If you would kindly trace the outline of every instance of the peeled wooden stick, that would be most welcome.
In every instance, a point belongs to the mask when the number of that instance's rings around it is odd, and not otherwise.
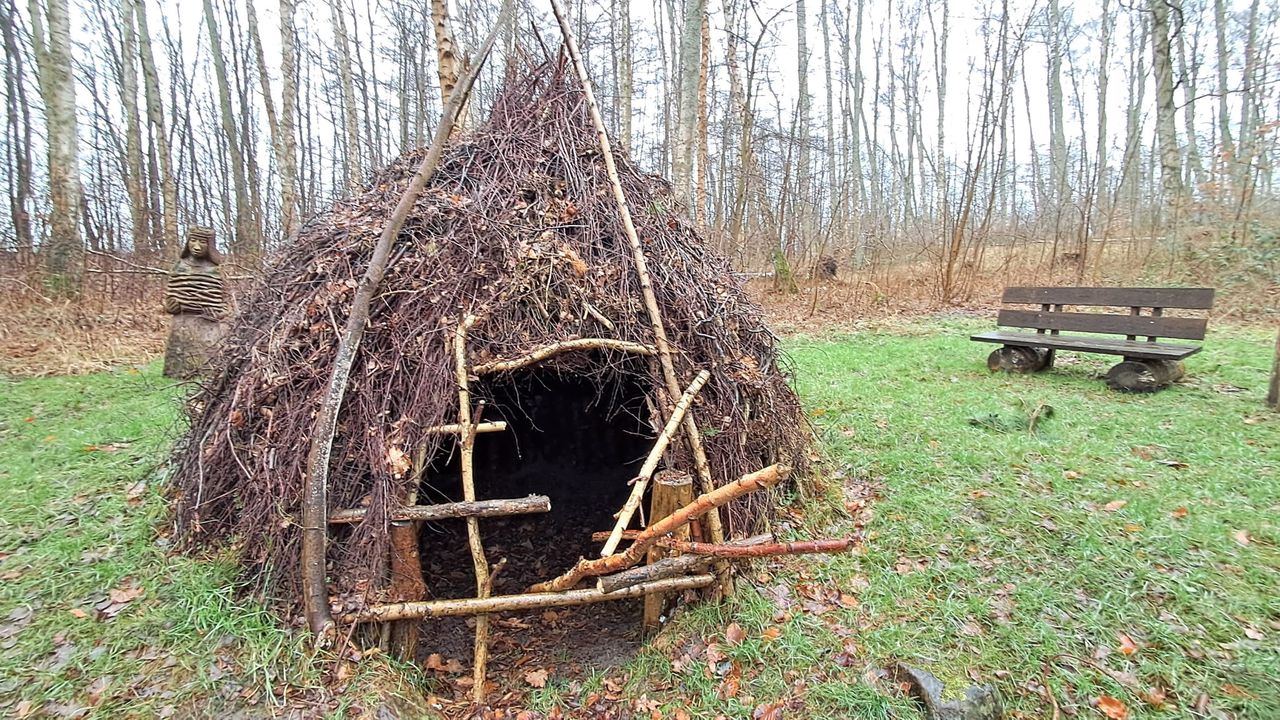
[[[705,587],[716,581],[712,575],[693,575],[646,583],[607,594],[596,588],[575,590],[565,592],[507,595],[484,598],[470,598],[398,603],[373,606],[344,617],[344,621],[357,623],[374,622],[387,622],[399,620],[474,615],[484,617],[484,613],[530,611],[553,607],[581,605],[639,597],[652,592],[672,592]]]
[[[371,303],[385,272],[392,247],[417,199],[436,169],[460,111],[502,28],[506,25],[513,6],[512,0],[505,0],[501,13],[446,105],[429,150],[382,229],[367,268],[357,288],[343,333],[339,338],[331,375],[314,421],[303,484],[301,519],[301,574],[305,612],[309,626],[321,645],[327,644],[334,632],[334,621],[329,604],[325,570],[327,553],[328,476],[334,435],[337,429],[338,416],[348,384],[351,370],[368,321]]]
[[[579,350],[598,349],[614,350],[647,356],[655,355],[655,349],[650,346],[622,340],[603,338],[582,338],[559,342],[538,348],[521,356],[505,360],[476,364],[471,369],[474,374],[479,375],[511,371],[533,364],[562,353]]]
[[[754,491],[772,487],[790,475],[790,466],[777,464],[744,476],[736,481],[699,496],[694,501],[665,518],[656,521],[638,535],[625,552],[593,560],[582,559],[563,575],[546,582],[536,584],[530,588],[530,592],[552,592],[570,589],[585,577],[602,575],[623,570],[639,562],[645,555],[646,550],[664,536],[695,519],[737,498]]]
[[[428,427],[423,430],[423,434],[460,434],[466,430],[463,425],[454,423]],[[483,422],[474,424],[474,431],[477,433],[488,433],[505,431],[508,424],[504,421],[496,421],[494,422]]]
[[[734,543],[717,544],[663,539],[658,541],[658,545],[683,553],[699,556],[731,558],[748,558],[783,555],[834,553],[844,552],[852,548],[856,541],[856,538],[844,538],[770,543],[746,546]]]
[[[516,515],[549,512],[551,507],[549,497],[542,495],[531,495],[525,498],[504,499],[436,504],[436,505],[410,505],[393,510],[390,519],[394,521],[434,521],[446,519],[477,517],[500,517]],[[328,518],[331,524],[351,524],[361,522],[368,512],[364,507],[334,511]]]
[[[663,319],[652,284],[645,256],[617,170],[606,128],[592,89],[592,84],[565,12],[559,0],[549,0],[565,41],[565,45],[584,90],[584,98],[596,131],[603,160],[626,236],[631,247],[644,303],[654,332],[654,344],[662,371],[666,391],[671,399],[678,397],[681,390],[672,359]],[[713,481],[698,427],[691,414],[687,414],[684,423],[685,434],[692,454],[699,483],[699,491],[706,493],[713,491]],[[707,517],[707,526],[711,542],[724,542],[724,535],[718,512]],[[718,563],[717,576],[722,592],[727,593],[732,589],[727,563]]]
[[[458,387],[459,411],[459,423],[469,429],[461,437],[460,472],[465,502],[474,502],[476,498],[473,465],[475,426],[472,421],[469,381],[465,344],[467,332],[477,319],[468,314],[456,329],[454,337],[455,370]],[[489,566],[481,539],[477,516],[468,516],[466,520],[469,547],[471,552],[477,588],[477,597],[482,599],[488,596],[491,585],[489,579]],[[476,624],[473,671],[473,700],[478,704],[483,703],[488,651],[488,615],[479,615]]]
[[[687,411],[695,396],[709,378],[710,372],[702,369],[677,402],[670,418],[655,443],[639,472],[633,481],[632,491],[619,513],[613,531],[601,550],[601,557],[613,554],[622,538],[623,532],[629,524],[634,513],[641,503],[650,478],[661,459],[668,445],[678,431]]]

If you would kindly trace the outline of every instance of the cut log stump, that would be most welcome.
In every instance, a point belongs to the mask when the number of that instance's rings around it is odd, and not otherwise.
[[[994,372],[998,371],[1011,372],[1023,374],[1040,371],[1050,366],[1052,355],[1049,349],[1007,345],[993,351],[988,358],[987,364],[990,371]]]
[[[389,534],[391,542],[391,571],[390,594],[394,600],[401,602],[420,600],[426,596],[426,585],[422,575],[418,546],[418,523],[405,521],[391,523]],[[391,654],[403,660],[412,661],[415,655],[419,638],[419,621],[411,619],[397,621],[391,624],[389,641]]]
[[[693,501],[693,483],[691,474],[664,469],[655,479],[652,489],[650,518],[651,522],[663,519]],[[653,593],[645,596],[644,604],[642,633],[650,635],[660,630],[662,616],[667,598],[661,593]],[[669,551],[656,545],[647,552],[647,561],[651,564],[658,562],[669,555]],[[690,535],[689,526],[686,525],[675,530],[671,535],[677,539],[688,540]]]
[[[1128,359],[1110,368],[1105,377],[1106,383],[1111,389],[1128,392],[1155,392],[1172,384],[1184,376],[1185,372],[1182,362],[1173,360],[1145,360]]]

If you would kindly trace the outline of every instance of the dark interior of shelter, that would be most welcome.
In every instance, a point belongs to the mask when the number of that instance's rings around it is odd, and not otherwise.
[[[481,421],[506,421],[507,431],[478,434],[475,441],[474,470],[477,499],[521,498],[532,494],[547,495],[551,502],[551,512],[480,520],[480,531],[491,567],[505,561],[493,582],[492,595],[523,593],[530,584],[556,576],[581,558],[598,554],[602,543],[591,541],[592,532],[612,529],[615,514],[631,491],[630,483],[654,441],[642,387],[628,375],[586,377],[536,368],[493,378],[473,386],[473,402],[486,401]],[[476,583],[463,520],[424,523],[418,545],[429,598],[459,598],[475,596]],[[633,644],[638,640],[640,602],[633,599],[533,615],[531,622],[555,619],[567,629],[583,630],[602,645],[587,654],[607,652],[611,639]],[[447,446],[428,469],[418,496],[420,504],[462,500],[457,447]],[[447,657],[471,657],[470,636],[463,617],[424,621],[420,653],[442,652]],[[502,645],[499,631],[494,656],[500,660]],[[515,620],[512,629],[519,631],[527,621]]]

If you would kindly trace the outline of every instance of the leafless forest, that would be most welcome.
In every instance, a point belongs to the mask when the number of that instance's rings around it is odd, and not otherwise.
[[[837,259],[842,277],[874,287],[892,269],[937,302],[965,300],[984,277],[1006,277],[1011,268],[1067,281],[1098,281],[1156,263],[1186,274],[1230,265],[1274,287],[1280,249],[1275,167],[1280,114],[1276,0],[986,1],[973,5],[942,0],[690,0],[632,4],[622,0],[578,0],[572,12],[614,136],[646,170],[668,177],[712,242],[744,271],[773,272],[775,288],[786,290],[825,254]],[[425,144],[468,52],[498,15],[494,0],[352,2],[348,0],[0,0],[4,48],[2,272],[16,289],[48,298],[86,293],[106,273],[145,274],[170,263],[186,226],[212,224],[239,273],[251,272],[265,253],[287,244],[307,218],[356,187],[403,150]],[[520,0],[517,26],[506,33],[469,106],[470,121],[483,116],[508,68],[554,56],[560,46],[546,6]]]

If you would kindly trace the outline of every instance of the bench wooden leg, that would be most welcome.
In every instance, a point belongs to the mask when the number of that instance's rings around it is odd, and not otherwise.
[[[999,371],[1012,372],[1021,374],[1039,371],[1052,366],[1052,351],[1042,348],[1006,345],[993,351],[988,358],[987,364],[990,371],[994,372]]]
[[[1182,362],[1173,360],[1146,360],[1127,358],[1123,361],[1112,367],[1105,376],[1106,383],[1111,389],[1129,392],[1154,392],[1169,386],[1184,376],[1185,372]]]

